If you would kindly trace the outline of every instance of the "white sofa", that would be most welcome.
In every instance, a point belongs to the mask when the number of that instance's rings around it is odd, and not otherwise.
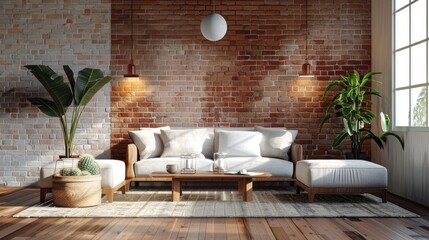
[[[264,171],[269,172],[273,175],[267,181],[294,181],[295,165],[298,161],[303,159],[303,150],[301,145],[294,143],[298,130],[288,130],[284,128],[264,128],[259,126],[243,128],[172,128],[168,127],[152,128],[143,128],[139,130],[128,132],[133,142],[127,147],[126,169],[127,184],[134,181],[171,181],[171,178],[159,179],[152,179],[150,175],[154,172],[166,172],[166,164],[180,164],[180,154],[194,153],[197,157],[196,164],[197,171],[213,171],[213,153],[218,152],[227,153],[225,160],[228,171],[238,171],[242,169],[259,172]]]

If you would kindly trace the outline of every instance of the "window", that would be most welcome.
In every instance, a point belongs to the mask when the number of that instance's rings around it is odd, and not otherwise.
[[[429,84],[428,79],[428,15],[427,0],[394,0],[394,64],[394,92],[393,96],[394,102],[394,125],[397,127],[428,127],[428,88]]]

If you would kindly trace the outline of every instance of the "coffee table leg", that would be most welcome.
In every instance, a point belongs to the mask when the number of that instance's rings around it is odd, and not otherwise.
[[[243,179],[243,189],[242,187],[243,195],[243,201],[252,201],[253,193],[253,183],[252,178],[247,178]]]
[[[174,179],[172,179],[172,201],[180,201],[181,189],[181,181]]]
[[[244,199],[244,180],[242,179],[240,179],[236,182],[238,182],[238,191],[240,196]]]

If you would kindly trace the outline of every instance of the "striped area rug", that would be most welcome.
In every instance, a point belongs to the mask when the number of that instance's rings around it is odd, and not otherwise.
[[[381,203],[381,199],[370,194],[342,195],[317,195],[315,203],[308,203],[306,193],[296,195],[290,191],[268,190],[260,190],[254,191],[253,202],[243,202],[236,190],[212,190],[206,191],[197,190],[191,191],[184,191],[180,202],[171,202],[171,192],[167,190],[132,190],[123,195],[119,192],[115,194],[113,203],[107,203],[103,197],[103,203],[97,207],[79,208],[64,208],[52,206],[52,201],[30,207],[18,213],[13,217],[419,217],[419,216],[392,203]]]

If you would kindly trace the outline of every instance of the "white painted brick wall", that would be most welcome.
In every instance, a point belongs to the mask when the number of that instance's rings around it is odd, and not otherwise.
[[[63,74],[62,65],[68,65],[76,72],[86,67],[100,68],[108,76],[110,61],[110,2],[102,0],[79,1],[45,0],[18,1],[14,0],[2,0],[0,6],[0,185],[5,183],[9,186],[18,186],[37,185],[40,168],[48,164],[59,155],[64,153],[63,141],[58,120],[54,118],[48,118],[27,102],[27,97],[46,96],[46,92],[41,85],[23,66],[27,64],[44,64]],[[108,84],[88,106],[87,112],[83,115],[75,141],[78,154],[90,153],[100,158],[110,158],[110,96],[111,88]]]

